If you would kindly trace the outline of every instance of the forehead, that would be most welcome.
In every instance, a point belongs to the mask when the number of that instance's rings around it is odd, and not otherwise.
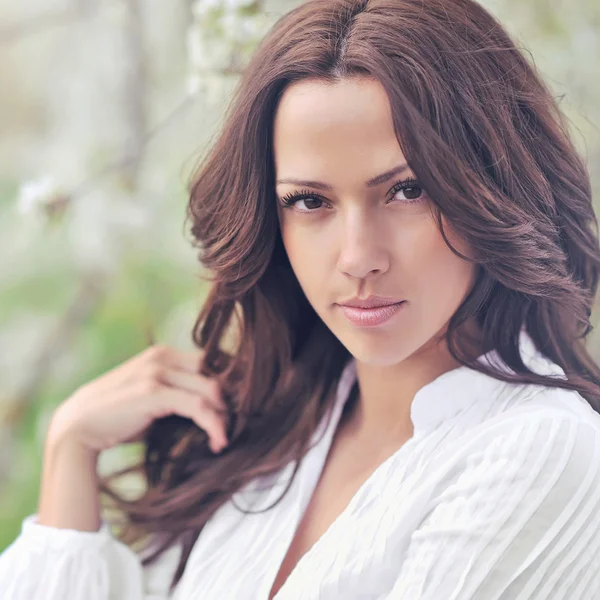
[[[364,163],[373,165],[371,172],[377,173],[387,166],[392,166],[402,161],[403,156],[394,130],[390,103],[384,88],[376,80],[364,78],[352,78],[333,83],[316,80],[306,80],[292,84],[284,91],[277,109],[274,120],[273,144],[275,161],[278,170],[293,167],[295,171],[309,165],[312,169],[321,167],[331,170],[336,165]],[[290,176],[302,173],[284,173]]]

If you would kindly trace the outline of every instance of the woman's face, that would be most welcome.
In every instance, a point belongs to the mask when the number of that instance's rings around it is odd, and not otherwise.
[[[375,79],[352,78],[332,85],[318,80],[305,80],[289,86],[280,100],[274,123],[274,148],[278,216],[285,248],[294,272],[309,302],[323,321],[357,360],[377,366],[394,365],[421,349],[443,329],[474,284],[475,266],[459,258],[446,246],[430,211],[432,204],[425,192],[414,183],[402,190],[402,182],[415,174],[408,168],[394,131],[390,104],[384,89]],[[352,323],[338,304],[357,296],[363,299],[373,294],[406,301],[393,317],[381,325],[365,327]],[[280,201],[289,194],[303,191],[311,194],[287,208]],[[469,257],[469,251],[444,222],[447,236],[457,249]],[[389,177],[377,177],[396,168],[401,168]],[[308,181],[299,184],[290,179]]]

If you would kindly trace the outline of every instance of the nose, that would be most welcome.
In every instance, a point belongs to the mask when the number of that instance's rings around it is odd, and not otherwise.
[[[374,215],[367,214],[365,210],[356,209],[348,211],[345,215],[340,217],[340,228],[338,232],[340,240],[340,248],[338,262],[338,269],[347,276],[360,279],[380,275],[389,269],[390,258],[386,243],[384,227],[378,222]]]

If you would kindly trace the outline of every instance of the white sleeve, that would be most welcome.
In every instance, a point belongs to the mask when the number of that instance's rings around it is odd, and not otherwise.
[[[431,499],[426,517],[413,533],[394,586],[385,600],[583,600],[600,600],[600,434],[598,426],[569,417],[545,416],[516,421],[500,435],[493,435],[483,450],[467,454],[450,481],[436,489]]]
[[[4,600],[166,600],[169,596],[169,586],[180,557],[180,547],[172,546],[152,564],[143,568],[140,555],[112,536],[108,525],[104,520],[98,532],[88,532],[44,526],[38,523],[36,514],[24,518],[20,535],[0,556],[0,597]]]

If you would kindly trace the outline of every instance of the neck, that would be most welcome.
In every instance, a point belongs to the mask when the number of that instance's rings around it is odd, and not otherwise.
[[[344,413],[343,422],[345,428],[356,436],[366,440],[372,440],[381,444],[389,443],[394,444],[410,438],[414,433],[414,426],[410,416],[412,403],[415,395],[421,388],[449,370],[457,368],[461,365],[450,355],[444,338],[440,343],[430,342],[399,363],[387,366],[372,365],[364,362],[356,361],[358,393],[353,403],[351,398]],[[469,338],[470,351],[475,357],[480,355],[485,351],[478,336]]]

